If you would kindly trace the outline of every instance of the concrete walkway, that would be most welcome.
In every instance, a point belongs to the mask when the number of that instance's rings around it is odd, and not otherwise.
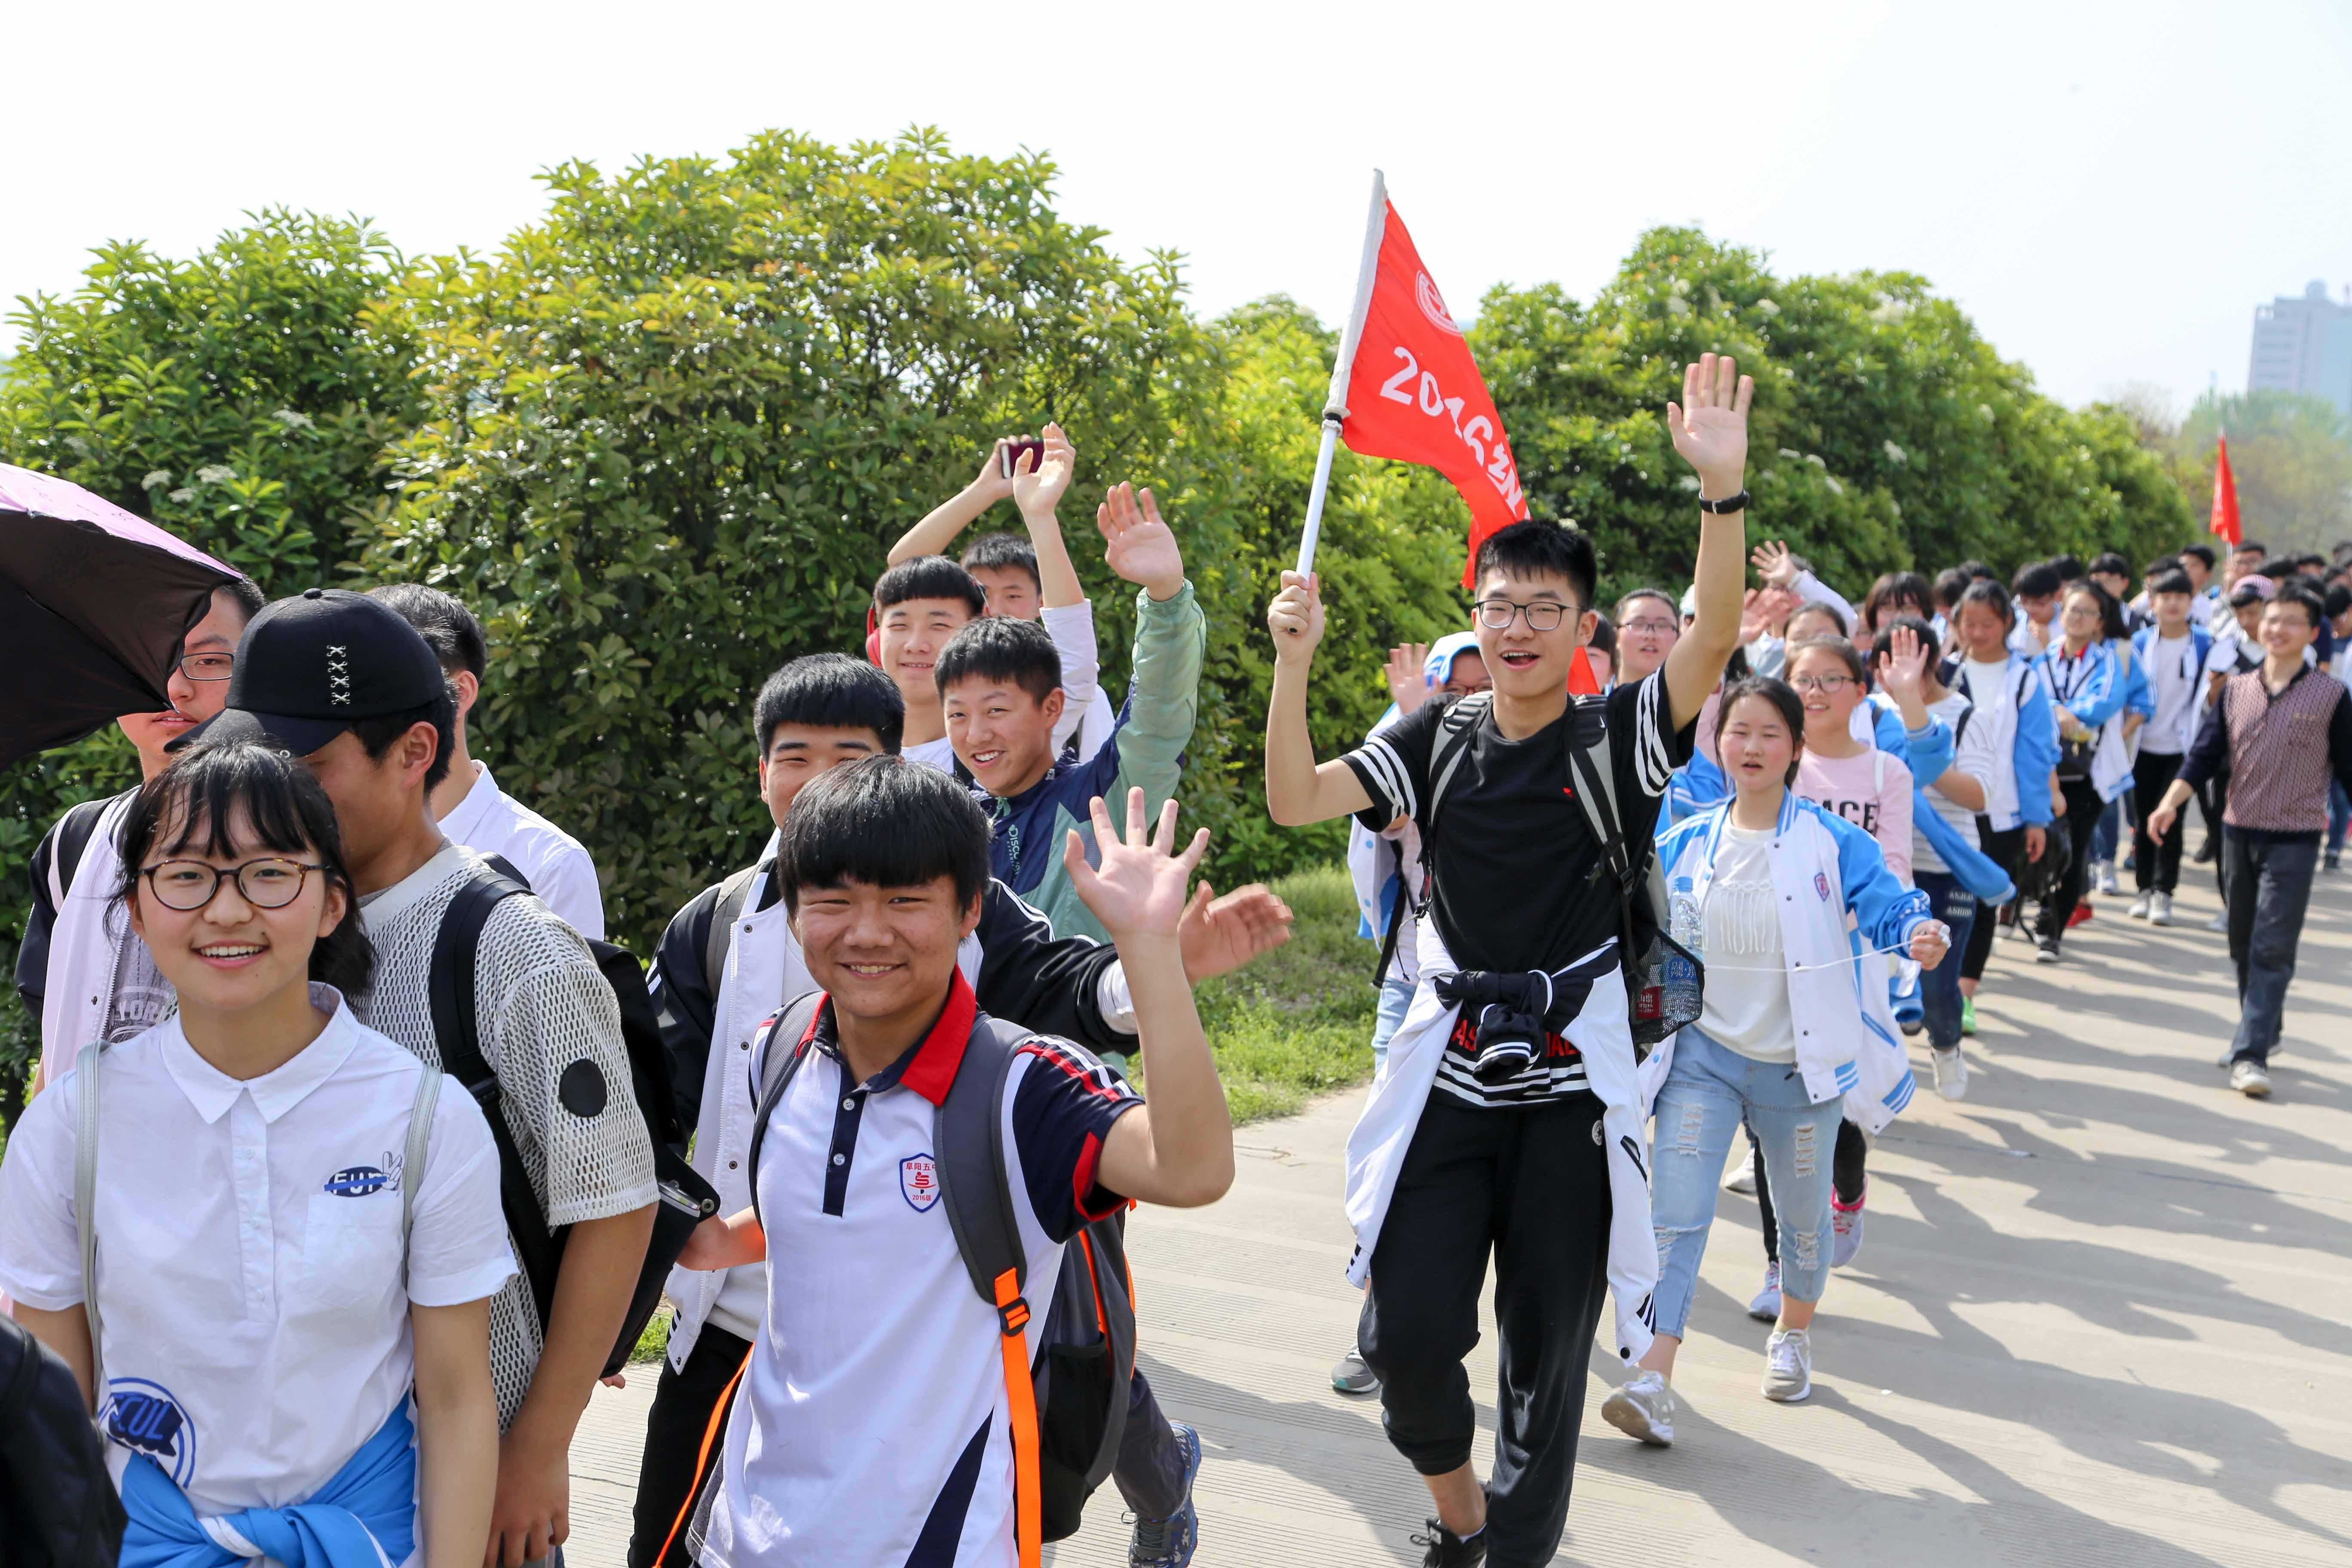
[[[2236,1019],[2224,939],[2200,929],[2214,909],[2210,871],[2189,868],[2178,926],[2158,931],[2122,919],[2125,900],[2101,898],[2059,967],[2035,967],[2023,942],[2000,942],[1980,1011],[1969,1099],[1951,1105],[1923,1090],[1874,1152],[1866,1246],[1832,1287],[1816,1330],[1815,1395],[1806,1406],[1776,1407],[1758,1394],[1765,1329],[1743,1314],[1762,1267],[1753,1199],[1724,1194],[1677,1382],[1684,1406],[1672,1450],[1644,1450],[1602,1425],[1596,1408],[1622,1371],[1596,1352],[1575,1501],[1560,1561],[1588,1563],[1780,1563],[2341,1564],[2352,1559],[2352,876],[2323,879],[2306,930],[2273,1100],[2230,1095],[2213,1061]],[[1224,1201],[1201,1212],[1143,1211],[1131,1230],[1147,1367],[1167,1410],[1203,1432],[1201,1564],[1410,1564],[1427,1498],[1380,1433],[1377,1402],[1332,1394],[1325,1371],[1351,1340],[1357,1300],[1341,1278],[1340,1154],[1360,1091],[1240,1132],[1241,1176]],[[648,1376],[598,1396],[575,1451],[574,1568],[621,1564]],[[1106,1487],[1082,1535],[1048,1554],[1065,1568],[1125,1563],[1118,1497]],[[1492,1342],[1473,1356],[1483,1468],[1491,1458]]]

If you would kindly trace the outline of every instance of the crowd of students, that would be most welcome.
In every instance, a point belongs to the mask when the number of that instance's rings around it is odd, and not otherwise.
[[[1213,1203],[1233,1181],[1232,1129],[1191,989],[1286,940],[1290,911],[1257,885],[1215,896],[1176,821],[1207,636],[1177,536],[1150,491],[1115,486],[1096,516],[1108,569],[1137,591],[1128,690],[1114,701],[1057,510],[1079,458],[1052,425],[996,445],[972,482],[900,538],[876,584],[867,647],[785,662],[751,703],[751,776],[772,830],[672,918],[646,969],[605,943],[595,868],[582,843],[503,792],[468,747],[467,721],[496,669],[474,614],[435,587],[219,593],[186,636],[166,713],[124,717],[142,783],[67,813],[39,846],[17,985],[43,1028],[36,1091],[0,1163],[0,1276],[19,1335],[0,1347],[80,1392],[82,1412],[49,1448],[68,1500],[94,1415],[112,1494],[74,1514],[137,1568],[269,1560],[317,1568],[560,1563],[570,1528],[569,1445],[599,1380],[614,1378],[656,1293],[674,1308],[643,1446],[629,1564],[1031,1563],[1106,1479],[1130,1512],[1130,1563],[1182,1566],[1198,1550],[1199,1433],[1164,1412],[1136,1359],[1122,1230],[1132,1205]],[[1601,613],[1591,538],[1548,521],[1512,525],[1479,546],[1472,626],[1386,662],[1395,705],[1358,749],[1318,762],[1306,691],[1324,626],[1317,579],[1286,572],[1271,605],[1265,800],[1282,826],[1348,816],[1365,932],[1380,941],[1374,1080],[1347,1156],[1360,1328],[1333,1384],[1381,1398],[1388,1436],[1431,1491],[1430,1564],[1547,1563],[1567,1519],[1591,1344],[1600,1331],[1634,1373],[1601,1414],[1646,1443],[1674,1441],[1673,1374],[1727,1157],[1744,1129],[1767,1241],[1765,1394],[1803,1400],[1826,1277],[1862,1244],[1868,1144],[1912,1096],[1906,1034],[1924,1032],[1937,1091],[1957,1100],[1993,931],[2034,904],[2036,957],[2053,963],[2128,852],[2143,920],[2169,922],[2186,801],[2203,806],[2244,1002],[2231,1084],[2262,1094],[2314,871],[2340,854],[2352,772],[2352,570],[2189,551],[2131,576],[2119,558],[1878,578],[1857,611],[1783,546],[1745,537],[1748,379],[1708,354],[1665,412],[1702,513],[1689,590],[1637,589]],[[1467,1355],[1491,1259],[1502,1385],[1494,1470],[1475,1474]],[[944,552],[1003,500],[1024,526]]]

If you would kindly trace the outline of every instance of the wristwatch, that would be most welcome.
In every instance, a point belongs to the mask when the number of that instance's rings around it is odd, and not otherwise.
[[[1704,512],[1719,515],[1740,512],[1746,509],[1750,500],[1750,492],[1744,488],[1734,495],[1718,500],[1709,500],[1702,496],[1697,500],[1697,507]]]

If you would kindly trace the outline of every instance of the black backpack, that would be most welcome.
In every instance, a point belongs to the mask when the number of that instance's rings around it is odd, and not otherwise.
[[[977,1013],[956,1077],[933,1117],[942,1203],[974,1289],[999,1317],[1016,1471],[1016,1538],[1024,1564],[1034,1564],[1041,1542],[1065,1539],[1078,1531],[1084,1503],[1111,1471],[1124,1431],[1135,1352],[1135,1319],[1121,1213],[1083,1226],[1064,1249],[1060,1270],[1044,1304],[1045,1322],[1036,1363],[1027,1363],[1023,1333],[1034,1311],[1003,1145],[1003,1101],[1019,1049],[1034,1033]],[[770,1118],[806,1055],[802,1044],[824,997],[814,992],[787,1006],[771,1030],[751,1145],[755,1211],[759,1152]]]
[[[430,1009],[444,1070],[467,1087],[485,1113],[499,1151],[502,1205],[543,1333],[548,1323],[569,1226],[550,1230],[499,1105],[503,1090],[480,1053],[475,991],[475,957],[483,930],[499,900],[531,890],[518,870],[499,857],[488,857],[488,869],[459,889],[442,920],[430,963]],[[583,937],[616,1000],[635,1100],[650,1135],[659,1193],[653,1232],[621,1330],[603,1373],[610,1376],[625,1365],[660,1302],[664,1282],[696,1226],[718,1212],[716,1189],[688,1164],[683,1153],[687,1141],[667,1079],[658,1021],[640,965],[627,949]]]
[[[1652,845],[1629,839],[1617,802],[1612,747],[1606,722],[1605,698],[1571,698],[1565,762],[1570,794],[1579,802],[1601,852],[1592,880],[1613,882],[1619,905],[1621,964],[1628,998],[1629,1022],[1637,1058],[1701,1016],[1705,966],[1698,957],[1667,934],[1656,913],[1668,906],[1662,867]],[[1426,909],[1435,873],[1434,827],[1443,798],[1491,703],[1492,692],[1475,692],[1454,701],[1441,713],[1433,746],[1428,798],[1421,819],[1423,889],[1413,902],[1417,912]],[[1374,984],[1382,981],[1391,963],[1411,889],[1403,890],[1393,905]]]
[[[0,1314],[0,1568],[111,1568],[118,1559],[126,1517],[79,1383],[69,1367],[17,1323]]]

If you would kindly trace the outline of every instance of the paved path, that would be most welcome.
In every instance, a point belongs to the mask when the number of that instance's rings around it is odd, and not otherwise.
[[[1576,1500],[1560,1560],[1586,1563],[1783,1563],[2345,1564],[2352,1554],[2352,877],[2324,879],[2306,931],[2274,1100],[2260,1104],[2226,1092],[2213,1060],[2236,1017],[2223,939],[2199,929],[2213,910],[2209,872],[2192,868],[2179,926],[2161,931],[2121,921],[2123,900],[2104,899],[2059,967],[2033,967],[2024,943],[2000,942],[1989,982],[1969,1100],[1948,1104],[1923,1091],[1874,1152],[1866,1247],[1832,1285],[1816,1331],[1815,1397],[1805,1407],[1775,1407],[1758,1394],[1764,1328],[1743,1314],[1762,1267],[1753,1200],[1724,1194],[1682,1363],[1677,1447],[1645,1451],[1598,1421],[1600,1397],[1622,1373],[1595,1356]],[[1148,1370],[1167,1408],[1204,1433],[1202,1564],[1412,1564],[1426,1496],[1381,1436],[1376,1403],[1331,1394],[1323,1377],[1353,1332],[1338,1163],[1360,1093],[1241,1131],[1241,1175],[1228,1198],[1202,1212],[1144,1212],[1132,1230]],[[646,1380],[599,1397],[575,1452],[576,1568],[621,1564]],[[1066,1568],[1124,1563],[1117,1497],[1106,1488],[1083,1534],[1052,1554]],[[1482,1468],[1491,1457],[1492,1342],[1474,1356]]]

